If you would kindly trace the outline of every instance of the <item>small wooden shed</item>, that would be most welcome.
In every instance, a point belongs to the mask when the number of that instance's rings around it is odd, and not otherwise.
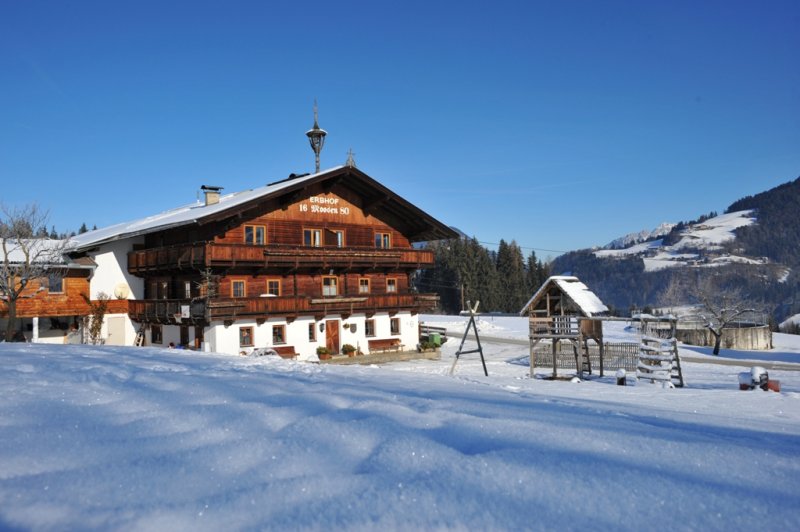
[[[540,341],[549,340],[552,346],[553,377],[556,377],[559,348],[561,342],[569,342],[574,353],[576,366],[580,375],[586,370],[591,371],[588,342],[592,340],[596,342],[601,352],[601,361],[603,347],[602,320],[593,319],[608,312],[608,307],[575,276],[551,276],[546,281],[524,306],[519,314],[529,316],[530,342],[530,360],[531,376],[536,362],[534,349]]]

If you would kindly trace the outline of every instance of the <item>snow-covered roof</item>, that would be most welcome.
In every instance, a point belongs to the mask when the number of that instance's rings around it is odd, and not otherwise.
[[[402,225],[419,240],[450,238],[457,236],[454,231],[385,187],[358,169],[342,165],[313,174],[290,178],[257,188],[220,196],[218,203],[208,205],[200,201],[138,220],[117,224],[75,236],[69,242],[70,251],[82,251],[106,243],[197,223],[209,219],[226,216],[228,212],[251,205],[266,199],[288,193],[328,179],[339,179],[346,175],[348,186],[357,187],[353,190],[367,190],[374,191],[390,200],[380,202],[378,209],[395,223]]]
[[[312,180],[321,174],[331,172],[343,167],[339,166],[319,173],[286,180],[253,189],[228,194],[220,196],[218,203],[207,205],[202,201],[197,202],[140,219],[113,225],[81,234],[71,238],[69,244],[73,251],[79,251],[105,243],[190,224],[256,200],[270,196],[284,189]]]
[[[18,264],[26,261],[25,250],[33,262],[43,264],[52,263],[63,264],[65,260],[61,253],[65,244],[65,240],[42,238],[40,239],[26,239],[18,240],[10,239],[4,240],[0,239],[0,261],[6,261],[6,251],[9,262]]]
[[[607,306],[583,283],[577,277],[571,276],[551,276],[539,289],[524,306],[519,314],[524,314],[530,306],[540,299],[546,292],[551,284],[554,284],[574,302],[578,306],[582,313],[589,317],[609,310]]]

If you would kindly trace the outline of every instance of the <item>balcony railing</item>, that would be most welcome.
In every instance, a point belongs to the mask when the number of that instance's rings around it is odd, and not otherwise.
[[[131,251],[128,255],[128,271],[133,274],[160,271],[171,271],[212,267],[241,267],[307,269],[345,268],[349,269],[412,268],[416,269],[434,266],[433,251],[409,248],[397,249],[383,249],[352,247],[343,248],[325,247],[277,246],[255,246],[239,244],[229,244],[209,243],[194,245],[181,245],[142,250]]]
[[[346,314],[402,311],[425,312],[432,310],[436,307],[439,297],[435,294],[359,294],[331,297],[317,297],[295,296],[245,298],[225,298],[186,300],[130,300],[129,305],[129,315],[135,321],[174,323],[195,321],[234,320],[238,318],[263,319],[271,317],[295,317],[303,315],[323,316],[329,314]]]

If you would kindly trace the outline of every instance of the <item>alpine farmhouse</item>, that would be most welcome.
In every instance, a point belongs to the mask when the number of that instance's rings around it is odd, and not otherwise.
[[[434,266],[433,251],[413,248],[415,242],[453,238],[458,234],[355,167],[354,163],[307,175],[296,176],[239,193],[222,194],[220,187],[203,186],[204,201],[141,219],[92,231],[74,237],[68,254],[73,261],[94,263],[95,269],[88,282],[92,300],[108,293],[116,302],[105,318],[104,333],[106,343],[118,345],[171,345],[228,353],[248,353],[257,348],[272,348],[284,356],[296,356],[302,360],[317,360],[318,347],[338,354],[347,343],[365,354],[384,349],[413,350],[418,342],[418,314],[436,308],[437,295],[414,292],[411,279],[416,270]]]

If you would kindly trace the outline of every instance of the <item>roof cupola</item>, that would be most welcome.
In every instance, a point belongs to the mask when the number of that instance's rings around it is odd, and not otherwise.
[[[318,122],[318,114],[317,103],[315,99],[314,106],[314,123],[313,128],[306,132],[306,134],[309,139],[311,147],[315,154],[315,173],[319,173],[320,169],[320,153],[324,143],[327,132],[319,127]]]

